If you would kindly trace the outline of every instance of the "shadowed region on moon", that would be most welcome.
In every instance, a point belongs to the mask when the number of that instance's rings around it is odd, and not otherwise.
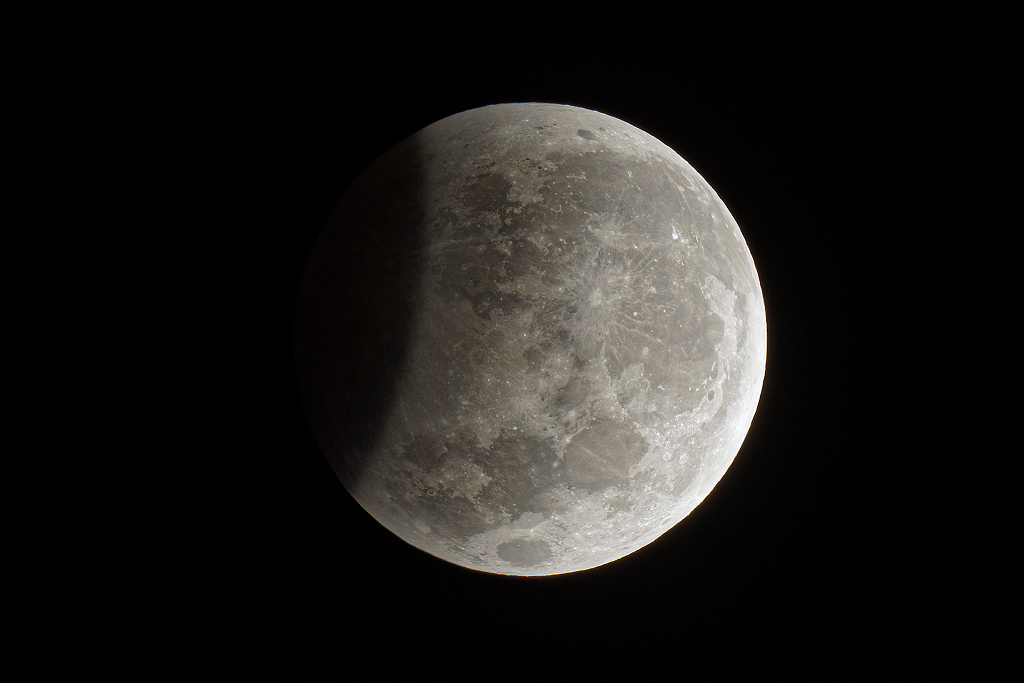
[[[527,103],[488,106],[447,117],[414,134],[378,159],[349,189],[332,214],[310,256],[297,309],[296,356],[299,383],[317,440],[347,490],[384,526],[414,546],[464,567],[503,574],[544,575],[583,570],[613,561],[648,544],[681,520],[708,494],[734,459],[754,414],[763,380],[766,346],[764,307],[753,261],[735,222],[718,196],[681,157],[647,133],[605,114],[564,105]]]

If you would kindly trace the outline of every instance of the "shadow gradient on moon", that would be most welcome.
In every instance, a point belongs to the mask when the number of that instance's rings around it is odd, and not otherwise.
[[[404,360],[417,303],[417,292],[423,277],[419,249],[424,237],[420,226],[425,211],[416,138],[409,138],[376,160],[347,190],[326,222],[310,254],[299,296],[296,318],[296,368],[304,408],[322,451],[346,488],[356,488],[390,405]]]

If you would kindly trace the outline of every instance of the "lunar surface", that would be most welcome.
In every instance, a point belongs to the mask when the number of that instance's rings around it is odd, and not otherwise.
[[[357,502],[392,533],[432,555],[471,569],[510,575],[546,575],[586,570],[615,560],[646,546],[679,522],[706,497],[734,460],[752,420],[761,390],[766,358],[766,321],[757,272],[740,230],[718,195],[686,161],[659,140],[623,121],[594,111],[557,104],[520,103],[488,106],[453,115],[424,128],[383,155],[347,190],[312,251],[299,297],[296,331],[297,372],[310,423],[329,462]]]

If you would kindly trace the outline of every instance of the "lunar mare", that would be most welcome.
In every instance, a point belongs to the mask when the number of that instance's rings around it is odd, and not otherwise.
[[[583,570],[614,561],[652,542],[686,516],[709,494],[736,456],[756,409],[765,369],[766,323],[758,275],[739,228],[718,195],[685,160],[656,138],[622,121],[597,112],[566,105],[525,103],[488,106],[453,115],[424,128],[382,156],[348,189],[311,253],[299,301],[296,332],[297,370],[310,422],[330,463],[357,502],[390,531],[429,554],[471,569],[511,575],[547,575]]]

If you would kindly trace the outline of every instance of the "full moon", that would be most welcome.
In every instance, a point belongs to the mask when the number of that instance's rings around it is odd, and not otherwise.
[[[456,565],[497,574],[535,576],[581,571],[612,562],[649,544],[683,519],[708,495],[733,461],[749,428],[761,391],[766,361],[766,320],[758,275],[739,227],[718,195],[684,159],[653,136],[609,115],[572,106],[540,103],[490,105],[450,116],[420,130],[377,159],[343,195],[312,250],[301,287],[296,316],[296,371],[310,424],[328,461],[354,499],[381,524],[409,544]]]

